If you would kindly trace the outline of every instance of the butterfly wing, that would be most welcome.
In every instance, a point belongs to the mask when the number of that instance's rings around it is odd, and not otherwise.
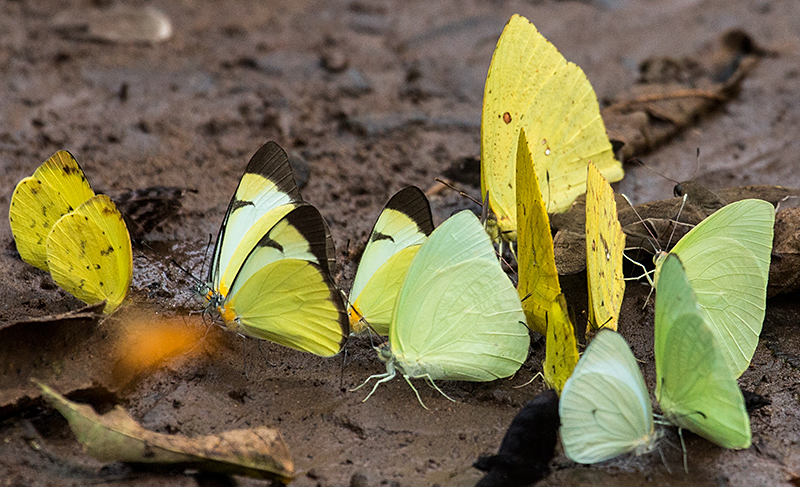
[[[361,257],[350,294],[351,303],[353,307],[350,311],[350,321],[356,333],[365,327],[358,327],[362,316],[378,334],[387,334],[392,311],[399,290],[409,266],[419,247],[433,230],[432,216],[429,203],[423,192],[417,187],[407,187],[394,195],[383,209],[370,234],[369,240]]]
[[[574,328],[567,311],[567,305],[563,295],[558,295],[547,315],[546,346],[546,356],[544,366],[544,374],[545,382],[560,395],[566,382],[571,375],[579,359]]]
[[[218,234],[208,280],[214,289],[226,295],[236,274],[250,251],[268,230],[302,201],[294,179],[287,155],[279,145],[271,141],[263,145],[250,160],[235,192],[230,202]]]
[[[601,116],[596,96],[586,76],[577,65],[567,62],[552,44],[544,38],[528,20],[515,14],[507,24],[496,46],[486,80],[481,129],[481,195],[488,193],[490,207],[497,217],[501,233],[513,241],[516,228],[516,212],[514,179],[519,129],[524,128],[530,140],[537,174],[541,176],[547,209],[552,212],[563,212],[585,188],[586,164],[590,159],[610,182],[619,181],[623,176],[622,166],[614,158]]]
[[[565,452],[571,460],[581,463],[594,463],[603,461],[631,451],[642,453],[653,450],[656,440],[650,398],[637,363],[624,339],[612,330],[601,330],[591,342],[563,389],[560,400],[561,436]]]
[[[625,286],[623,271],[623,254],[625,246],[625,237],[618,219],[613,190],[594,164],[590,162],[587,177],[586,212],[586,227],[587,271],[589,310],[587,333],[595,331],[602,326],[616,331],[619,312],[624,294]]]
[[[554,246],[547,211],[541,194],[536,170],[533,164],[525,130],[521,129],[519,135],[519,143],[517,147],[516,184],[516,213],[519,217],[517,232],[517,250],[519,279],[518,291],[529,327],[544,335],[546,334],[547,316],[561,292],[554,256]]]
[[[696,294],[698,303],[703,310],[707,322],[724,352],[727,361],[738,377],[748,367],[757,345],[765,314],[767,285],[773,236],[774,208],[767,201],[750,199],[733,203],[722,208],[700,223],[679,241],[670,252],[680,257],[690,283]],[[656,278],[660,279],[660,269]]]
[[[328,274],[326,243],[327,232],[320,214],[313,206],[304,204],[292,210],[272,227],[257,243],[245,259],[220,310],[220,314],[230,328],[246,335],[272,341],[291,348],[324,356],[332,356],[339,352],[349,332],[342,296]]]
[[[656,397],[666,417],[671,423],[691,431],[725,448],[741,449],[749,447],[751,443],[750,425],[742,394],[738,386],[735,373],[730,368],[711,329],[706,325],[703,313],[698,304],[679,258],[671,253],[663,262],[657,287],[655,322],[655,354],[657,377]]]
[[[53,227],[47,239],[47,263],[54,281],[60,286],[87,304],[94,304],[106,300],[105,313],[111,313],[120,305],[126,296],[132,279],[132,251],[129,235],[123,219],[111,200],[105,195],[98,195],[89,199],[74,211],[60,218]]]
[[[9,221],[18,251],[23,260],[40,269],[47,270],[47,254],[46,247],[48,234],[58,219],[77,208],[85,201],[92,197],[94,193],[78,163],[68,151],[60,151],[52,156],[35,171],[33,175],[20,181],[12,195],[9,213]]]
[[[427,376],[432,379],[487,381],[509,376],[517,371],[527,357],[529,337],[519,299],[513,287],[497,261],[491,242],[475,215],[468,211],[463,211],[451,217],[432,233],[416,255],[405,278],[393,315],[389,335],[393,357],[398,368],[409,377]]]

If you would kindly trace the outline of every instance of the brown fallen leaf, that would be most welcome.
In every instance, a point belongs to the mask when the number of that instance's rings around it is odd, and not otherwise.
[[[71,429],[88,454],[101,461],[117,461],[142,464],[177,464],[190,468],[274,480],[285,484],[293,480],[294,466],[289,452],[279,431],[263,426],[250,429],[228,431],[220,434],[190,438],[180,435],[165,435],[144,429],[119,406],[100,416],[89,406],[71,402],[44,384],[33,380],[41,389],[43,397],[67,419]]]
[[[105,343],[95,338],[96,329],[103,318],[102,309],[106,303],[99,303],[78,310],[58,315],[27,319],[13,323],[0,325],[0,411],[0,420],[26,407],[34,399],[38,397],[38,389],[29,382],[30,377],[35,376],[46,380],[68,390],[87,389],[102,383],[95,371],[103,367],[83,352]]]
[[[624,161],[654,149],[688,127],[695,124],[700,117],[714,110],[735,96],[742,81],[766,52],[759,48],[748,34],[741,30],[732,30],[723,34],[716,46],[692,57],[680,58],[658,57],[646,59],[640,66],[640,81],[601,112],[609,137],[616,148],[622,146],[617,152],[618,158]]]

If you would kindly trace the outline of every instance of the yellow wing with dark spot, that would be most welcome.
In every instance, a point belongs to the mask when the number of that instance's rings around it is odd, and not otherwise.
[[[539,187],[539,181],[533,165],[525,131],[521,130],[519,136],[519,143],[516,148],[517,155],[516,174],[516,202],[519,221],[517,248],[519,283],[518,291],[529,327],[544,335],[547,327],[547,314],[561,291],[554,256],[553,241],[548,216]]]
[[[545,381],[549,387],[553,389],[560,395],[566,382],[569,378],[578,362],[579,358],[574,328],[569,316],[564,296],[560,293],[547,314],[548,322],[546,334],[546,356],[543,368]]]
[[[489,207],[496,217],[500,236],[505,240],[514,240],[517,228],[515,180],[516,147],[519,130],[524,128],[529,139],[537,174],[548,177],[547,186],[543,188],[547,209],[551,212],[563,212],[585,190],[586,164],[592,160],[609,181],[619,181],[623,176],[622,166],[614,157],[600,113],[596,95],[584,73],[577,65],[567,62],[552,44],[525,18],[515,14],[507,24],[496,46],[486,80],[481,127],[481,195],[489,194]]]
[[[587,272],[589,307],[587,334],[595,333],[600,327],[606,327],[616,331],[618,319],[625,288],[623,269],[623,254],[625,246],[625,236],[619,223],[613,190],[592,162],[588,169],[586,208],[586,226]]]
[[[59,151],[51,157],[36,170],[32,176],[25,178],[18,183],[12,196],[9,214],[9,221],[18,252],[24,261],[40,269],[47,270],[47,254],[46,250],[47,238],[54,224],[64,215],[72,211],[95,194],[92,190],[80,166],[68,151]]]
[[[111,313],[120,305],[126,296],[132,279],[132,252],[130,238],[122,216],[108,196],[98,195],[89,199],[74,211],[60,218],[53,227],[47,240],[47,263],[54,281],[60,286],[85,303],[90,304],[107,301],[104,313]]]

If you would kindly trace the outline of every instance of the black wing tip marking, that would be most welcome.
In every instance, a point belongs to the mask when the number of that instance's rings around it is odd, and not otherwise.
[[[328,250],[328,237],[329,233],[323,218],[317,209],[313,206],[309,204],[302,204],[292,210],[286,215],[282,219],[297,230],[308,242],[310,250],[317,260],[317,262],[329,275]],[[263,237],[268,238],[269,233]]]
[[[430,203],[422,190],[415,186],[410,186],[401,190],[391,197],[384,208],[398,211],[408,216],[411,220],[415,222],[420,231],[429,236],[432,232],[434,228]]]
[[[244,174],[258,174],[273,182],[281,192],[288,194],[293,201],[302,201],[287,154],[282,147],[273,141],[268,141],[258,149],[249,161]]]

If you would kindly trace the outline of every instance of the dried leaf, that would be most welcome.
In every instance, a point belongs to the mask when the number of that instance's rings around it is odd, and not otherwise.
[[[95,372],[101,368],[97,361],[87,358],[83,352],[88,349],[95,349],[95,355],[101,355],[96,348],[98,344],[94,339],[96,330],[102,318],[103,302],[63,314],[28,319],[18,322],[0,325],[0,411],[0,420],[26,407],[33,399],[38,397],[38,389],[27,380],[34,375],[68,390],[88,389],[103,382]],[[67,362],[71,373],[65,373]],[[102,368],[108,367],[103,363]]]
[[[145,430],[119,406],[104,415],[99,415],[88,405],[81,405],[68,400],[42,383],[35,381],[42,390],[42,394],[67,420],[73,432],[88,454],[102,461],[119,461],[131,463],[166,464],[177,464],[197,469],[276,480],[285,483],[292,481],[294,469],[291,457],[279,431],[263,426],[250,429],[229,431],[221,434],[190,438],[180,435],[167,435]]]
[[[800,289],[800,208],[790,208],[778,212],[775,221],[773,247],[773,257],[771,262],[768,286],[768,298],[783,293],[790,293]]]
[[[626,160],[654,149],[696,122],[698,118],[710,112],[731,99],[736,93],[742,81],[764,53],[754,42],[748,34],[740,30],[731,30],[722,35],[717,46],[692,58],[679,59],[662,57],[645,60],[640,66],[640,82],[612,104],[603,110],[601,114],[611,141],[622,148],[616,153],[620,160]]]

